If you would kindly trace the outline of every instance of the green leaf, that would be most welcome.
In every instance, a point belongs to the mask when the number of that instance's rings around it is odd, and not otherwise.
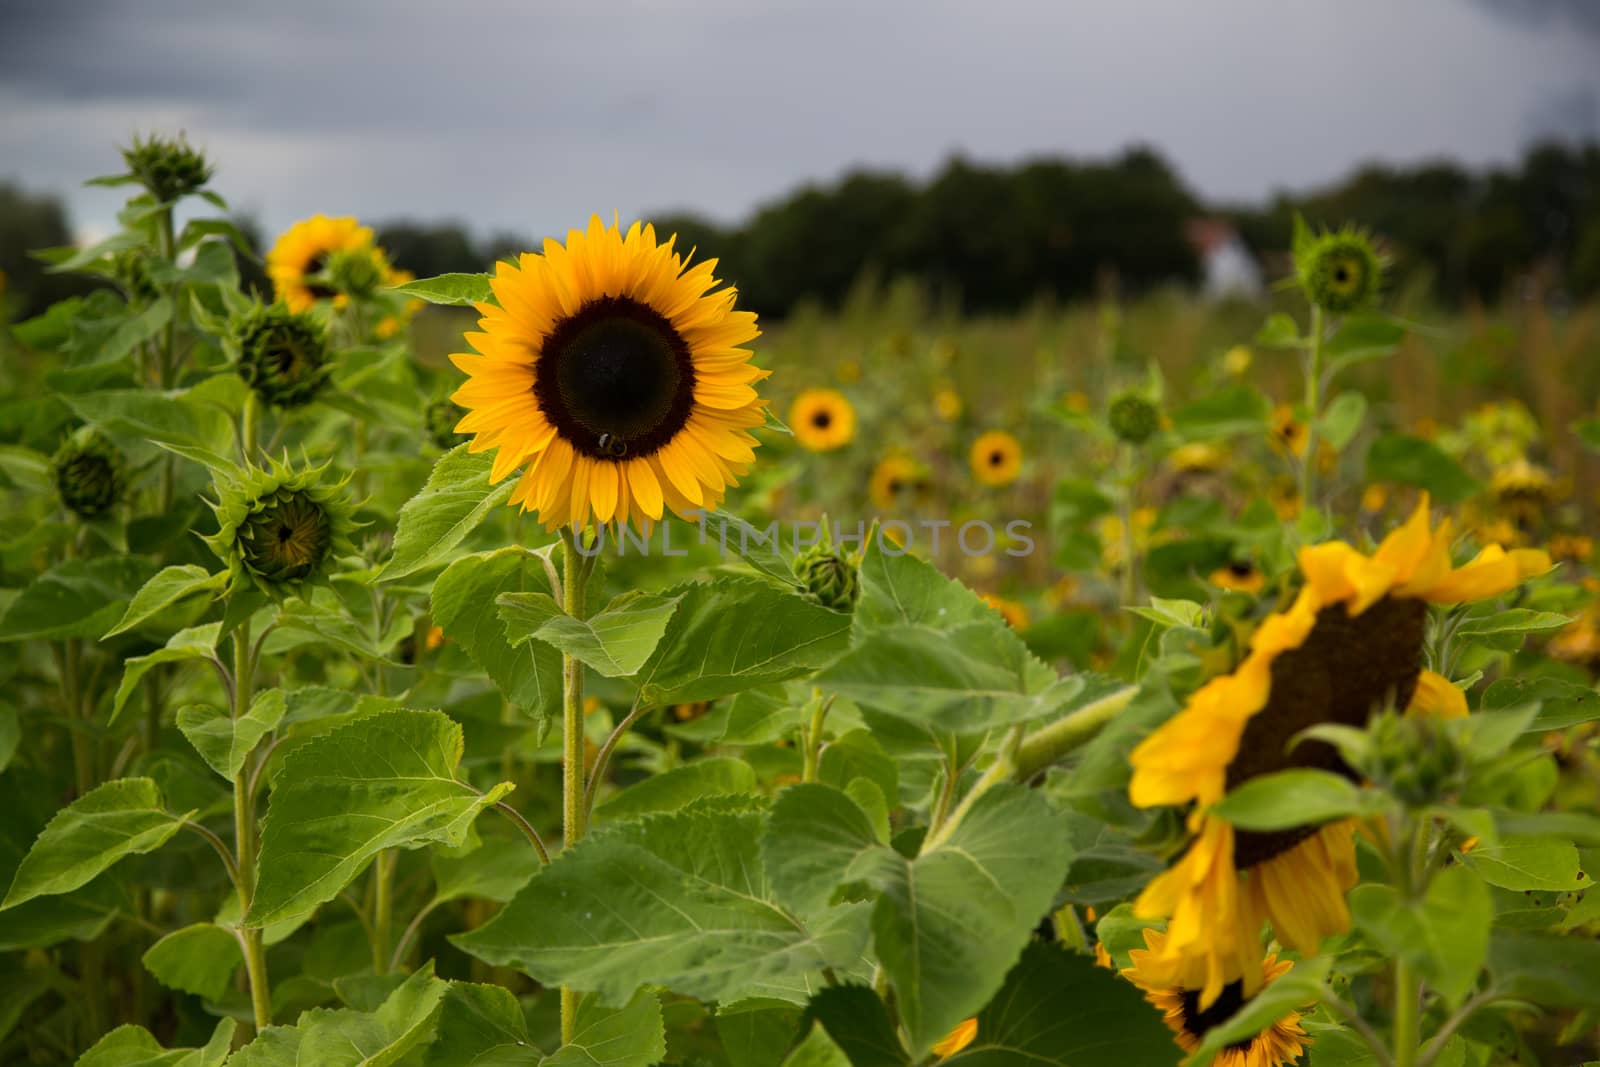
[[[1560,629],[1572,621],[1570,616],[1557,613],[1514,608],[1464,620],[1456,632],[1458,637],[1516,635]]]
[[[549,593],[548,579],[540,561],[520,548],[510,547],[491,552],[461,557],[449,566],[434,583],[432,600],[435,621],[494,682],[509,702],[536,715],[553,716],[559,712],[562,691],[561,656],[554,648],[536,641],[518,649],[508,639],[505,625],[490,607],[502,595],[532,591]]]
[[[1235,789],[1211,809],[1212,813],[1241,829],[1256,831],[1284,830],[1297,826],[1322,823],[1348,817],[1376,815],[1387,809],[1388,801],[1382,793],[1361,788],[1340,775],[1314,769],[1293,769],[1260,776],[1251,779]]]
[[[437,305],[470,307],[478,303],[494,302],[489,274],[459,273],[447,273],[428,278],[418,279],[391,287],[391,291],[418,298]]]
[[[1516,891],[1566,891],[1587,888],[1592,882],[1581,869],[1577,849],[1570,840],[1554,836],[1507,838],[1496,846],[1475,848],[1461,857],[1488,884]]]
[[[0,642],[39,639],[97,638],[122,615],[130,595],[149,577],[150,569],[141,559],[128,557],[106,557],[90,560],[66,560],[38,576],[11,601],[0,618]]]
[[[1253,386],[1238,384],[1214,391],[1179,408],[1171,414],[1174,429],[1183,439],[1193,441],[1223,438],[1245,434],[1261,434],[1267,426],[1272,404],[1265,395]]]
[[[451,552],[497,507],[505,503],[515,483],[508,478],[495,487],[488,482],[493,460],[491,453],[470,454],[465,443],[440,456],[422,490],[405,503],[397,516],[393,554],[380,575],[381,582],[392,582],[446,562]]]
[[[126,778],[104,783],[60,810],[41,833],[18,868],[0,910],[10,909],[38,896],[66,893],[85,885],[124,857],[156,851],[176,834],[192,812],[178,817],[166,811],[157,784],[149,778]]]
[[[142,961],[146,969],[165,986],[217,1001],[227,992],[235,970],[243,964],[243,956],[234,933],[209,923],[197,923],[174,931],[161,938],[144,953]]]
[[[1298,347],[1304,343],[1299,334],[1299,326],[1291,316],[1283,312],[1273,312],[1265,321],[1257,333],[1254,343],[1271,348],[1283,348]]]
[[[438,902],[467,898],[480,898],[504,903],[513,898],[537,872],[540,866],[539,857],[528,842],[521,840],[492,839],[484,842],[463,855],[435,850],[430,860],[434,878],[434,896]]]
[[[432,1037],[447,984],[434,977],[431,963],[407,978],[375,1011],[313,1009],[301,1013],[295,1025],[266,1027],[253,1041],[236,1052],[228,1062],[229,1067],[293,1067],[314,1064],[318,1067],[393,1067]]]
[[[1360,363],[1391,356],[1405,339],[1406,329],[1402,324],[1378,315],[1358,315],[1346,318],[1336,332],[1323,346],[1325,374],[1329,380],[1345,369]]]
[[[1366,459],[1366,481],[1406,485],[1428,490],[1438,503],[1446,505],[1457,504],[1476,494],[1480,488],[1479,483],[1454,460],[1431,442],[1418,437],[1391,433],[1380,437],[1373,442]]]
[[[1593,417],[1579,420],[1571,424],[1571,430],[1589,449],[1600,452],[1600,417]]]
[[[780,526],[776,519],[765,528],[758,528],[745,520],[726,511],[717,510],[705,513],[701,521],[704,529],[718,531],[718,547],[725,554],[730,552],[738,556],[759,573],[783,585],[793,587],[798,585],[793,572],[794,551],[782,535]]]
[[[534,1067],[542,1060],[542,1053],[531,1045],[522,1009],[514,995],[501,986],[451,982],[444,991],[438,1014],[436,1037],[423,1056],[422,1067]]]
[[[573,656],[605,677],[628,677],[638,672],[656,649],[682,597],[633,592],[620,595],[598,613],[580,621],[566,614],[550,595],[542,593],[505,593],[495,600],[513,648],[535,639]]]
[[[866,938],[864,907],[856,904],[833,909],[813,924],[800,924],[776,902],[758,846],[766,815],[737,801],[704,801],[680,812],[615,823],[596,831],[545,867],[511,903],[478,929],[452,938],[464,951],[493,964],[516,967],[547,986],[562,984],[595,992],[611,1003],[624,1003],[642,985],[659,984],[684,995],[725,1002],[747,997],[769,997],[799,1004],[817,986],[824,967],[842,967],[857,960]]]
[[[1322,986],[1331,968],[1331,958],[1320,957],[1312,960],[1299,962],[1286,974],[1265,987],[1240,1010],[1226,1021],[1207,1031],[1199,1048],[1190,1059],[1184,1060],[1184,1067],[1207,1067],[1217,1055],[1231,1044],[1254,1037],[1286,1014],[1307,1009],[1320,998]]]
[[[302,915],[337,895],[382,849],[414,848],[431,841],[459,847],[476,815],[513,788],[504,782],[482,795],[454,777],[464,746],[460,727],[441,712],[401,710],[365,715],[291,751],[276,778],[263,828],[256,895],[244,924],[258,927]]]
[[[883,1002],[868,986],[840,985],[826,987],[812,998],[808,1011],[827,1031],[829,1035],[845,1054],[852,1067],[902,1067],[909,1063],[909,1058]]]
[[[1129,607],[1125,609],[1164,628],[1184,627],[1189,628],[1203,628],[1207,608],[1193,601],[1181,599],[1169,599],[1151,595],[1151,607]]]
[[[1319,416],[1319,424],[1322,438],[1337,451],[1342,451],[1357,434],[1365,417],[1368,405],[1365,396],[1357,391],[1340,393]]]
[[[945,576],[929,563],[909,554],[887,551],[882,536],[875,536],[864,555],[860,571],[862,594],[854,614],[855,625],[860,633],[901,624],[916,624],[944,630],[958,629],[969,623],[994,620],[993,610],[973,591],[959,582]]]
[[[216,622],[182,630],[173,635],[164,647],[146,655],[130,658],[125,661],[123,675],[114,697],[110,722],[115,722],[136,690],[140,681],[149,670],[161,664],[213,657],[220,625]]]
[[[0,703],[0,772],[4,771],[9,764],[18,746],[21,736],[20,718],[17,709],[10,704]]]
[[[804,783],[787,788],[774,804],[768,831],[763,841],[763,856],[777,898],[793,913],[803,916],[817,914],[832,904],[838,890],[849,883],[866,879],[877,861],[887,858],[886,846],[882,844],[867,813],[840,789],[817,783]]]
[[[123,389],[63,396],[63,400],[79,417],[111,434],[136,438],[154,443],[197,447],[222,453],[233,448],[233,425],[225,412],[207,403],[186,400],[185,396],[138,389]]]
[[[228,1057],[237,1023],[230,1018],[219,1021],[206,1045],[198,1049],[164,1049],[151,1033],[138,1025],[128,1024],[117,1027],[104,1035],[76,1061],[75,1067],[221,1067]]]
[[[1544,733],[1600,719],[1600,693],[1590,686],[1554,677],[1529,679],[1503,678],[1490,685],[1483,695],[1484,708],[1515,707],[1532,704],[1539,705],[1538,713],[1528,728],[1530,732]]]
[[[1515,931],[1495,931],[1490,938],[1489,966],[1498,986],[1510,995],[1524,998],[1549,1007],[1600,1008],[1600,941],[1588,938]]]
[[[1423,902],[1408,902],[1391,886],[1372,884],[1358,886],[1349,897],[1354,924],[1366,938],[1384,954],[1413,962],[1429,985],[1455,1006],[1474,988],[1485,958],[1494,910],[1489,891],[1473,873],[1461,867],[1449,867],[1433,879]]]
[[[588,996],[580,1001],[576,1015],[572,1040],[563,1045],[544,1062],[544,1067],[647,1067],[660,1061],[666,1054],[665,1034],[660,1004],[654,993],[640,989],[621,1009],[606,1008],[596,997]]]
[[[977,1036],[968,1047],[944,1062],[965,1067],[1122,1067],[1166,1067],[1177,1063],[1181,1054],[1158,1013],[1145,1002],[1138,989],[1112,972],[1096,966],[1090,957],[1065,951],[1055,944],[1036,942],[1029,945],[1017,966],[1010,971],[1001,990],[978,1015]]]
[[[211,574],[200,565],[189,564],[166,567],[149,580],[133,597],[120,621],[103,636],[110,637],[134,628],[181,599],[204,592],[217,592],[226,583],[227,573]]]
[[[230,783],[237,777],[261,739],[276,728],[287,710],[283,690],[269,689],[257,693],[246,713],[235,720],[223,709],[207,705],[192,705],[181,708],[177,714],[177,725],[208,765]]]
[[[815,1022],[802,1040],[782,1061],[782,1067],[852,1067],[851,1062],[820,1022]]]
[[[652,776],[617,793],[596,809],[596,815],[608,819],[634,818],[648,814],[678,810],[706,796],[752,794],[759,790],[755,771],[743,760],[725,757],[708,757]]]
[[[805,674],[833,660],[847,645],[852,617],[826,608],[756,578],[725,578],[709,583],[691,585],[679,595],[677,607],[658,646],[635,676],[645,701],[654,705],[708,700]]]
[[[799,1029],[802,1012],[794,1005],[766,1000],[747,1000],[738,1003],[719,1005],[715,1018],[717,1036],[731,1067],[778,1067],[793,1044]]]

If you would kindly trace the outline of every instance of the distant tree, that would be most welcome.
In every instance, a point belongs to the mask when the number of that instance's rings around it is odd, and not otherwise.
[[[31,194],[11,183],[0,183],[0,268],[5,278],[0,297],[9,309],[11,317],[20,320],[39,314],[58,300],[83,293],[95,287],[95,283],[81,276],[45,273],[44,265],[30,255],[35,250],[72,244],[72,234],[63,205],[57,197],[46,194]]]
[[[457,272],[466,273],[483,271],[492,260],[479,249],[464,226],[453,222],[426,224],[403,221],[396,221],[377,227],[377,240],[389,253],[392,263],[398,268],[411,271],[420,277]]]

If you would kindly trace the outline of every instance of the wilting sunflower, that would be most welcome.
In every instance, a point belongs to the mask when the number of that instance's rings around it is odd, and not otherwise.
[[[1003,431],[991,431],[983,434],[974,441],[969,454],[969,464],[974,475],[981,484],[993,487],[1005,486],[1015,481],[1021,471],[1022,461],[1022,450],[1020,444],[1014,436]]]
[[[848,400],[837,389],[805,389],[795,400],[790,411],[789,424],[798,442],[806,449],[816,452],[832,451],[849,443],[853,437],[855,426],[855,412]]]
[[[1214,678],[1194,693],[1181,711],[1134,748],[1130,798],[1136,806],[1196,804],[1188,820],[1194,839],[1180,860],[1148,885],[1135,904],[1142,918],[1170,917],[1161,956],[1178,971],[1183,987],[1201,989],[1201,1008],[1213,1005],[1227,983],[1243,978],[1245,995],[1254,995],[1262,981],[1258,932],[1270,921],[1278,940],[1307,956],[1315,953],[1322,938],[1348,928],[1345,892],[1356,880],[1352,821],[1308,825],[1272,832],[1237,830],[1206,811],[1229,791],[1261,775],[1302,766],[1357,777],[1330,744],[1311,740],[1288,750],[1290,740],[1320,722],[1362,727],[1387,702],[1414,712],[1454,717],[1466,714],[1466,698],[1448,680],[1422,667],[1428,604],[1450,604],[1493,597],[1551,566],[1545,552],[1488,547],[1460,568],[1450,562],[1451,523],[1432,528],[1425,496],[1409,520],[1368,556],[1340,541],[1302,548],[1298,562],[1306,582],[1290,608],[1265,619],[1252,638],[1248,655],[1232,673]]]
[[[586,232],[570,231],[565,245],[547,239],[542,254],[524,253],[516,265],[501,261],[491,284],[497,304],[477,304],[482,332],[465,335],[478,354],[453,354],[450,359],[471,378],[451,398],[468,410],[456,432],[474,434],[470,451],[498,450],[489,477],[498,482],[520,466],[523,470],[509,503],[537,514],[546,527],[661,519],[664,507],[680,514],[717,504],[753,461],[756,438],[748,431],[764,423],[764,403],[753,386],[770,373],[753,365],[745,344],[759,336],[754,313],[734,310],[735,289],[713,290],[715,259],[688,266],[669,240],[659,244],[653,227],[636,223],[625,233],[593,216]]]
[[[319,214],[296,223],[283,233],[266,257],[267,272],[273,283],[276,296],[294,313],[308,309],[319,299],[332,299],[340,305],[347,301],[343,294],[310,276],[323,274],[334,255],[363,250],[376,250],[373,231],[352,217],[330,217]]]
[[[949,1058],[967,1047],[976,1037],[978,1029],[977,1017],[970,1017],[960,1023],[931,1047],[931,1051],[938,1060]]]
[[[1119,972],[1144,992],[1146,1000],[1163,1013],[1165,1023],[1173,1032],[1176,1043],[1187,1052],[1198,1050],[1207,1032],[1234,1016],[1249,1000],[1241,981],[1231,982],[1207,1008],[1201,1006],[1197,990],[1184,987],[1174,970],[1164,962],[1166,935],[1149,927],[1142,932],[1148,949],[1134,949],[1128,954],[1133,965]],[[1214,1067],[1281,1067],[1296,1062],[1307,1045],[1312,1043],[1300,1025],[1300,1012],[1290,1011],[1251,1038],[1226,1046],[1213,1062]],[[1271,984],[1294,966],[1269,954],[1260,964],[1264,984]]]
[[[887,456],[876,465],[869,481],[869,497],[878,509],[887,510],[902,502],[905,494],[926,489],[926,478],[920,466],[908,456],[899,453]]]

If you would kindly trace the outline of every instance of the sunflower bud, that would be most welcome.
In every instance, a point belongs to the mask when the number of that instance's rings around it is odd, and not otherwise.
[[[124,457],[111,443],[92,429],[85,428],[79,430],[65,441],[53,458],[51,466],[52,479],[63,505],[82,519],[93,519],[106,513],[122,499],[126,486]]]
[[[1160,426],[1160,411],[1147,397],[1133,391],[1121,393],[1113,399],[1108,410],[1108,423],[1116,437],[1129,444],[1137,445],[1145,443],[1156,433]]]
[[[431,439],[438,447],[449,450],[462,442],[465,435],[458,434],[455,428],[462,418],[466,415],[466,411],[447,398],[429,403],[424,415],[424,428]]]
[[[1372,302],[1381,284],[1383,264],[1370,239],[1362,232],[1352,229],[1320,234],[1297,245],[1295,263],[1299,284],[1312,304],[1331,314],[1344,314],[1359,310]]]
[[[354,551],[349,539],[353,525],[342,492],[344,482],[325,484],[321,478],[327,467],[296,469],[269,459],[267,469],[247,469],[238,480],[218,485],[219,501],[214,506],[220,530],[206,541],[230,569],[230,593],[251,586],[277,600],[301,594],[306,586],[324,578],[333,556]]]
[[[328,278],[332,289],[353,298],[364,299],[371,297],[385,283],[390,269],[385,257],[376,249],[369,247],[354,247],[335,251],[329,256],[324,272]]]
[[[859,561],[854,555],[837,549],[832,545],[831,536],[825,535],[823,541],[804,550],[794,561],[793,570],[807,596],[826,607],[839,611],[851,611],[859,596]]]
[[[159,202],[170,202],[200,190],[210,179],[214,170],[201,152],[191,147],[181,133],[176,139],[170,140],[153,135],[147,139],[134,138],[133,144],[121,152],[130,172]]]
[[[150,268],[151,253],[144,249],[134,249],[118,257],[115,262],[115,279],[123,289],[131,303],[152,303],[161,293]]]
[[[325,331],[309,314],[290,312],[283,304],[263,305],[256,304],[234,322],[232,344],[236,348],[239,374],[264,403],[282,408],[300,407],[314,398],[322,388],[332,370],[328,357]]]
[[[1371,744],[1369,764],[1365,769],[1369,777],[1409,807],[1420,808],[1439,801],[1459,790],[1464,783],[1465,760],[1454,739],[1439,718],[1422,715],[1403,715],[1387,712],[1374,718],[1369,727]]]

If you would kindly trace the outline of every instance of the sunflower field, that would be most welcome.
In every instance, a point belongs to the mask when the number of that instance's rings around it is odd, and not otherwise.
[[[1203,1067],[1484,1067],[1600,1063],[1600,631],[1593,531],[1600,490],[1600,314],[1539,304],[1440,316],[1388,281],[1381,234],[1301,223],[1269,303],[1208,305],[1174,294],[965,320],[906,285],[861,284],[840,310],[760,324],[711,260],[645,223],[600,218],[476,273],[410,278],[357,219],[315,216],[288,229],[259,263],[211,185],[213,164],[183,141],[150,136],[124,150],[122,228],[91,247],[38,250],[51,269],[96,283],[34,318],[5,324],[0,466],[0,1063],[135,1067],[652,1067]]]

